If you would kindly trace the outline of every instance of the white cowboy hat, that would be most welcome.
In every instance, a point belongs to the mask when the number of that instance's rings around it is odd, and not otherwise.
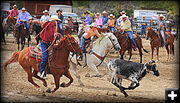
[[[105,11],[103,11],[102,14],[107,14],[107,12]]]
[[[123,10],[123,11],[119,13],[121,14],[125,14],[127,13]]]
[[[114,19],[114,15],[112,14],[110,14],[109,17],[113,17]]]
[[[125,14],[120,17],[124,18],[127,18],[129,16],[126,16]]]
[[[96,27],[96,23],[93,23],[89,26],[92,27]]]
[[[100,13],[97,12],[96,15],[97,17],[99,15],[100,17]]]
[[[20,10],[26,10],[24,7]]]
[[[17,5],[13,5],[13,7],[17,7]]]
[[[44,10],[43,13],[48,13],[48,10]]]
[[[165,18],[165,16],[161,14],[158,16],[161,17]]]
[[[49,20],[51,21],[52,20],[56,20],[61,21],[58,17],[57,15],[52,15]]]

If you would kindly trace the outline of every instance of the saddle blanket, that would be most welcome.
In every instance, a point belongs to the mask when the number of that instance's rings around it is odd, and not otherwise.
[[[29,57],[38,61],[41,61],[42,59],[42,53],[41,48],[39,43],[36,47],[32,47],[34,46],[30,47],[30,48],[27,54],[28,57],[29,55]],[[53,54],[53,50],[54,49],[50,50],[48,54],[49,54],[49,58],[52,58]]]

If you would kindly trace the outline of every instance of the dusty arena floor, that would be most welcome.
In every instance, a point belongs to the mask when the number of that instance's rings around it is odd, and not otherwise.
[[[73,74],[74,81],[69,87],[65,88],[60,87],[55,93],[50,93],[44,92],[49,88],[54,88],[54,80],[52,75],[47,75],[47,79],[48,87],[44,87],[41,81],[34,79],[36,83],[42,87],[39,89],[35,88],[32,84],[28,82],[26,73],[18,63],[14,63],[8,66],[8,70],[6,73],[1,66],[1,99],[1,100],[11,102],[44,102],[42,101],[49,102],[83,102],[87,101],[96,102],[145,102],[164,102],[165,98],[165,88],[177,88],[179,83],[178,76],[179,75],[177,58],[179,55],[178,44],[177,46],[178,41],[175,41],[175,54],[170,61],[167,61],[167,54],[164,48],[160,48],[160,61],[158,61],[157,66],[160,73],[160,77],[156,77],[151,74],[147,74],[147,76],[140,82],[140,86],[134,90],[126,91],[129,95],[128,97],[124,97],[124,96],[119,90],[119,89],[112,85],[107,79],[107,75],[101,78],[95,77],[85,77],[86,73],[92,74],[96,73],[86,66],[86,68],[78,67],[78,71],[81,77],[81,79],[85,86],[79,86],[77,80]],[[1,45],[1,65],[11,56],[14,51],[17,51],[17,44],[15,44],[15,40],[12,35],[6,36],[7,44],[5,45]],[[131,60],[135,62],[139,62],[139,56],[137,51],[133,51],[133,55]],[[143,37],[143,46],[149,51],[151,51],[150,46],[149,40],[145,40]],[[143,52],[143,63],[144,63],[150,60],[150,53]],[[111,54],[106,58],[107,62],[110,58],[119,58],[118,54]],[[106,68],[102,67],[99,67],[100,72],[103,74],[106,72]],[[68,82],[67,78],[63,76],[60,82]],[[124,80],[123,84],[126,85],[130,82]],[[125,59],[127,60],[128,56],[127,53]],[[156,60],[156,55],[155,58]]]

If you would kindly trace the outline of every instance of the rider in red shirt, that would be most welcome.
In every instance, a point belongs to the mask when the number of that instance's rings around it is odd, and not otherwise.
[[[14,17],[18,16],[19,12],[18,14],[17,6],[15,5],[14,5],[12,10],[10,10],[10,14],[9,15],[10,17]]]
[[[61,21],[60,20],[57,15],[52,15],[50,19],[51,20],[46,22],[42,25],[42,29],[43,29],[41,33],[40,32],[40,36],[42,40],[40,44],[42,51],[42,60],[40,64],[40,75],[41,73],[40,77],[44,79],[45,79],[45,75],[46,73],[44,71],[46,67],[48,60],[48,50],[47,50],[48,48],[54,40],[56,36],[60,35],[57,33],[57,21]]]

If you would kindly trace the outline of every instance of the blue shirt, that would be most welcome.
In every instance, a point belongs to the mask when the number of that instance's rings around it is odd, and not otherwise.
[[[85,16],[85,23],[88,25],[90,25],[91,20],[90,16]]]
[[[28,12],[23,12],[25,13],[20,12],[18,16],[18,19],[17,19],[19,23],[19,20],[28,21],[29,18],[33,18],[32,17]]]
[[[103,25],[107,25],[108,21],[108,16],[103,16],[101,17],[102,19],[102,23]]]

